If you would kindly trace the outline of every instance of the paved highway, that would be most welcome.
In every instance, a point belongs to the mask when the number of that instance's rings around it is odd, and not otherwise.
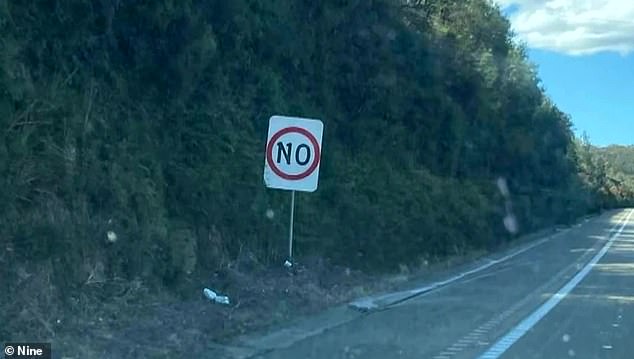
[[[634,233],[634,210],[621,210],[608,213],[576,226],[493,265],[489,265],[458,278],[445,285],[405,301],[363,314],[350,309],[332,312],[329,318],[320,320],[331,325],[322,324],[322,330],[307,331],[302,335],[297,335],[301,330],[291,329],[270,338],[268,347],[260,340],[244,340],[237,344],[252,350],[245,357],[263,359],[412,358],[447,359],[480,358],[484,359],[581,358],[634,358]]]

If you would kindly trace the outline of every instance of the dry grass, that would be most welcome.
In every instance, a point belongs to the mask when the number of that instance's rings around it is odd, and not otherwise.
[[[6,313],[16,313],[3,321],[9,324],[1,334],[5,340],[52,341],[55,352],[66,358],[120,358],[147,357],[166,358],[185,353],[208,352],[212,348],[205,343],[223,343],[235,336],[286,321],[296,316],[315,313],[328,307],[367,293],[374,282],[370,276],[341,267],[334,267],[317,259],[303,264],[297,264],[291,272],[280,266],[276,268],[241,269],[236,265],[231,265],[208,280],[190,288],[179,297],[166,291],[152,291],[141,281],[106,280],[88,281],[83,287],[68,293],[62,293],[52,284],[47,265],[16,271],[16,285],[12,294],[13,301],[4,296],[2,306]],[[220,288],[222,293],[230,296],[232,303],[227,306],[213,303],[202,297],[202,288],[206,286],[215,289]]]
[[[151,290],[141,281],[106,280],[88,281],[81,289],[65,294],[61,293],[50,283],[50,269],[44,264],[28,272],[23,268],[14,295],[15,301],[2,303],[7,313],[17,313],[4,334],[11,340],[27,340],[52,341],[54,350],[65,358],[134,358],[139,357],[166,358],[212,352],[217,344],[227,343],[236,336],[283,323],[298,317],[313,314],[332,306],[373,293],[403,288],[413,278],[419,278],[429,273],[469,261],[483,253],[470,253],[434,263],[423,261],[416,267],[401,266],[401,273],[379,276],[372,276],[340,266],[335,266],[318,259],[311,259],[296,265],[290,271],[282,267],[242,266],[232,263],[206,281],[199,279],[199,284],[189,286],[178,297],[172,292]],[[202,287],[209,287],[229,296],[232,304],[227,306],[213,303],[202,296]],[[62,295],[70,296],[63,304],[60,299]]]

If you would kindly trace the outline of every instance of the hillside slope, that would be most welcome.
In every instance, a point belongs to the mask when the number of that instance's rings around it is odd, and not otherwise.
[[[616,172],[629,176],[634,176],[634,146],[623,146],[611,145],[613,146],[601,147],[595,150],[604,157],[606,161],[610,163]]]
[[[583,182],[569,120],[544,94],[534,66],[528,62],[525,50],[512,41],[508,21],[486,0],[405,2],[393,0],[307,1],[199,0],[136,2],[90,2],[70,0],[62,2],[7,1],[0,5],[0,157],[1,246],[0,273],[3,279],[3,308],[41,280],[50,290],[42,309],[61,304],[73,306],[90,284],[99,283],[106,297],[120,290],[121,283],[136,283],[185,296],[198,295],[200,280],[214,274],[225,291],[233,288],[225,272],[240,262],[251,268],[284,262],[289,193],[264,189],[262,181],[263,152],[268,118],[275,113],[323,119],[325,126],[320,186],[315,194],[298,194],[296,221],[297,258],[317,257],[356,269],[379,272],[497,246],[515,236],[504,225],[504,217],[516,218],[520,233],[571,220],[597,208],[595,188]],[[498,178],[506,179],[511,194],[508,206],[496,185]],[[106,239],[108,230],[116,235],[117,241]]]

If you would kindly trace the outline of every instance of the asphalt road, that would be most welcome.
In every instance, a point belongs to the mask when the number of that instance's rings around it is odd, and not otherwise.
[[[295,359],[412,358],[447,359],[480,358],[484,359],[547,358],[634,358],[634,209],[608,213],[561,233],[557,236],[511,258],[459,279],[447,285],[398,304],[343,320],[336,326],[251,357],[261,359]]]

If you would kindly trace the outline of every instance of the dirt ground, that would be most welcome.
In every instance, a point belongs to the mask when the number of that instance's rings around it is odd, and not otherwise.
[[[0,341],[52,342],[53,358],[60,359],[125,358],[189,358],[205,352],[205,357],[244,334],[254,334],[284,325],[289,322],[371,294],[404,289],[414,281],[423,280],[486,256],[485,251],[459,254],[433,263],[424,262],[417,268],[401,267],[400,273],[381,275],[370,275],[341,266],[337,266],[319,258],[305,259],[295,264],[291,271],[280,264],[267,266],[235,263],[205,279],[191,279],[179,297],[166,291],[157,293],[151,291],[140,281],[113,281],[90,284],[75,293],[59,293],[51,284],[49,267],[16,268],[20,279],[15,288],[8,288],[0,303]],[[216,304],[203,296],[205,286],[230,297],[230,305]],[[546,234],[556,229],[550,229],[521,238],[498,248],[496,252]],[[69,305],[62,306],[57,302],[60,297],[68,298]]]
[[[174,358],[189,357],[202,352],[209,353],[213,348],[226,343],[236,336],[280,324],[298,317],[309,315],[370,293],[395,287],[406,276],[371,276],[339,266],[332,266],[320,260],[313,259],[296,265],[290,270],[280,266],[255,270],[230,269],[212,276],[207,283],[201,283],[198,292],[186,300],[162,293],[152,293],[140,283],[133,282],[94,286],[73,297],[72,309],[61,309],[46,299],[54,297],[53,288],[43,292],[37,290],[42,285],[35,276],[27,279],[37,296],[2,305],[8,312],[20,311],[12,326],[23,329],[1,333],[9,340],[42,341],[52,342],[53,357],[69,359],[112,358]],[[206,286],[230,297],[230,305],[217,304],[204,297],[202,291]],[[100,293],[120,293],[106,298]],[[121,285],[121,291],[113,291],[113,285]],[[214,287],[214,281],[220,289]]]
[[[11,340],[40,341],[52,342],[53,357],[57,359],[125,358],[187,358],[202,353],[208,354],[238,336],[281,325],[297,318],[314,314],[326,309],[372,293],[399,289],[411,278],[424,276],[426,272],[432,272],[472,260],[479,255],[474,253],[431,264],[427,263],[413,270],[403,267],[400,273],[379,276],[365,274],[345,267],[332,265],[320,259],[311,259],[295,264],[290,271],[281,265],[265,267],[232,267],[213,275],[208,280],[190,287],[189,300],[162,293],[152,293],[139,282],[106,283],[94,286],[73,297],[72,309],[61,310],[52,303],[46,304],[45,291],[32,299],[33,306],[28,298],[4,305],[8,311],[21,310],[22,323],[13,322],[25,330],[11,332]],[[204,286],[229,296],[231,303],[227,305],[214,303],[203,296]],[[43,286],[35,277],[26,280],[35,292]],[[119,294],[108,296],[101,294],[114,292]],[[113,290],[113,286],[120,286],[120,290]],[[29,286],[22,289],[29,292]]]

